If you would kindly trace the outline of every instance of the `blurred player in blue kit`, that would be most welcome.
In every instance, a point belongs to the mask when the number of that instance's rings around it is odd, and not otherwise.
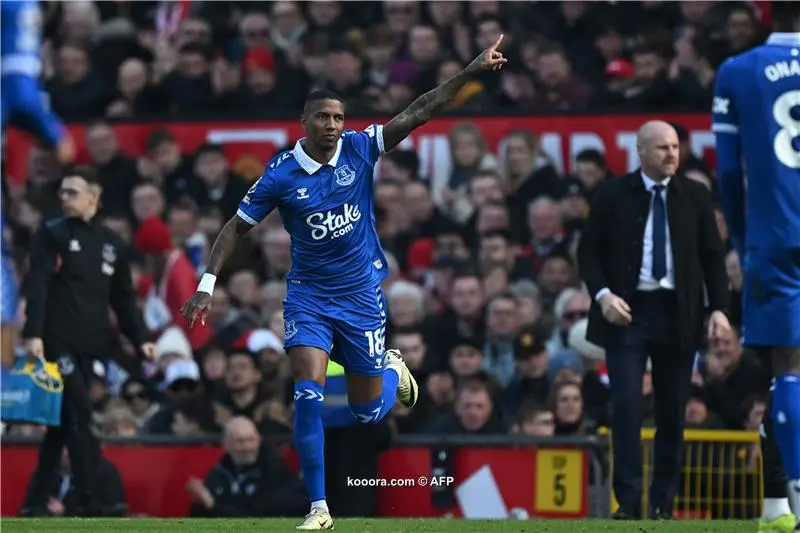
[[[11,119],[18,120],[20,124],[36,133],[48,145],[56,147],[59,158],[63,163],[71,162],[75,151],[72,141],[63,125],[57,117],[45,109],[42,99],[42,89],[39,79],[42,68],[40,53],[41,43],[41,13],[37,1],[28,0],[0,1],[0,114],[4,133]],[[3,230],[0,269],[2,317],[2,360],[4,364],[13,365],[14,322],[16,315],[19,292],[10,245]],[[5,198],[3,198],[2,213],[0,217],[0,229],[5,229]]]
[[[784,533],[800,529],[793,513],[800,513],[800,2],[772,2],[774,30],[765,44],[728,60],[719,68],[713,102],[713,130],[716,134],[719,186],[734,245],[740,256],[745,274],[743,298],[743,344],[770,352],[774,378],[771,397],[771,411],[762,428],[762,441],[765,490],[764,512],[759,524],[759,531]]]
[[[339,96],[327,91],[313,92],[308,98],[301,118],[307,137],[298,141],[293,149],[276,155],[243,199],[236,215],[226,224],[214,244],[205,273],[196,292],[181,310],[190,323],[205,319],[218,273],[242,236],[277,207],[291,238],[292,270],[287,276],[287,296],[284,302],[285,345],[295,378],[294,440],[312,507],[298,530],[334,529],[325,496],[323,409],[326,370],[329,358],[345,367],[349,411],[342,414],[361,423],[379,423],[398,402],[409,408],[417,402],[418,386],[396,350],[385,350],[386,303],[380,286],[389,271],[377,233],[374,214],[374,166],[381,155],[397,146],[416,128],[426,123],[436,112],[441,111],[465,83],[484,70],[499,70],[507,60],[497,49],[503,37],[452,78],[416,100],[384,126],[372,125],[360,133],[344,129],[345,104]]]
[[[42,25],[41,12],[37,1],[28,0],[0,1],[0,22],[2,29],[0,36],[0,70],[2,77],[0,96],[2,103],[2,126],[4,131],[10,119],[16,119],[25,127],[36,133],[45,143],[56,148],[61,161],[65,163],[73,159],[75,149],[70,137],[60,120],[52,113],[45,109],[42,99],[42,89],[39,79],[42,69],[42,60],[40,56]]]

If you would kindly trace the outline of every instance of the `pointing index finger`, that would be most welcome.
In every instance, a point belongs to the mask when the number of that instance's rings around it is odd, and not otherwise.
[[[501,34],[497,40],[494,44],[491,49],[493,51],[500,45],[504,37],[504,34]]]

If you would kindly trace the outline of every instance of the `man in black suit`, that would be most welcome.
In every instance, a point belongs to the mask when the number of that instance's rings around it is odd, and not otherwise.
[[[590,312],[587,340],[605,348],[613,411],[612,431],[614,463],[613,488],[621,509],[613,516],[618,519],[638,518],[642,513],[642,452],[640,434],[642,419],[642,379],[649,356],[652,365],[657,431],[655,439],[654,466],[649,503],[652,518],[670,519],[681,470],[685,405],[690,394],[694,355],[703,338],[705,292],[711,310],[707,334],[714,337],[731,328],[726,315],[729,295],[724,262],[725,252],[717,229],[710,194],[702,185],[676,174],[679,158],[679,141],[676,131],[667,123],[654,121],[641,126],[636,143],[642,167],[632,173],[603,184],[595,196],[578,252],[581,275],[595,299]]]

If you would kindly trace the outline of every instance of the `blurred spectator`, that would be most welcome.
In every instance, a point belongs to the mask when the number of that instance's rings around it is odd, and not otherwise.
[[[107,122],[98,121],[87,124],[85,138],[92,164],[97,168],[98,178],[103,188],[102,203],[102,212],[107,213],[127,213],[130,208],[130,200],[134,187],[139,180],[135,162],[121,152],[115,132]]]
[[[196,324],[193,328],[180,313],[180,309],[196,289],[196,271],[182,250],[174,247],[169,230],[165,223],[157,218],[152,217],[143,221],[136,235],[136,248],[145,256],[147,272],[151,278],[144,309],[145,321],[151,332],[158,333],[173,325],[181,327],[186,335],[193,350],[201,348],[209,340],[212,330],[208,324]]]
[[[210,400],[206,395],[201,380],[200,372],[197,364],[191,360],[178,360],[170,363],[166,368],[163,381],[165,400],[158,411],[150,419],[145,428],[145,433],[165,435],[173,434],[173,424],[178,407],[190,401],[209,404]]]
[[[189,202],[181,202],[170,207],[167,212],[166,220],[175,246],[183,250],[187,257],[200,275],[204,272],[206,260],[210,250],[210,246],[207,237],[200,231],[198,217],[198,210],[194,204]]]
[[[271,433],[277,432],[282,433],[287,432],[290,425],[282,408],[282,403],[277,398],[269,398],[265,393],[261,365],[257,355],[244,349],[234,349],[228,356],[227,366],[224,380],[225,388],[213,402],[215,419],[219,425],[225,425],[232,417],[244,416],[255,422],[260,428],[262,432]]]
[[[108,410],[103,418],[103,436],[122,438],[136,438],[139,434],[141,428],[131,410],[124,407],[121,407]]]
[[[486,304],[486,342],[484,350],[485,357],[484,368],[496,377],[503,385],[507,385],[514,374],[515,360],[516,355],[513,342],[518,332],[519,328],[517,307],[518,303],[512,294],[504,292],[491,297]]]
[[[126,60],[119,66],[116,82],[116,94],[113,100],[108,106],[105,113],[108,118],[131,118],[137,116],[154,116],[163,110],[163,94],[157,91],[152,87],[147,63],[134,57]]]
[[[538,71],[543,89],[534,98],[533,107],[538,110],[548,110],[571,111],[583,109],[589,100],[591,93],[591,88],[573,72],[573,68],[565,51],[561,47],[545,45],[538,50]],[[570,5],[582,4],[582,2],[566,2],[562,5]]]
[[[219,208],[226,219],[231,218],[235,213],[239,203],[250,186],[239,176],[231,174],[227,160],[221,146],[212,144],[205,144],[196,151],[194,157],[194,174],[198,179],[193,181],[195,188],[191,194],[198,206],[203,207],[213,205]]]
[[[741,346],[738,331],[734,329],[714,341],[708,353],[704,356],[701,371],[701,378],[705,388],[708,408],[718,414],[728,429],[741,429],[746,416],[745,406],[743,399],[760,392],[768,378],[756,355]]]
[[[123,384],[121,395],[134,418],[134,422],[140,429],[145,427],[151,417],[158,411],[159,407],[158,403],[154,401],[153,394],[148,388],[146,383],[135,379],[129,379]]]
[[[424,293],[420,287],[414,283],[399,281],[392,286],[386,296],[389,311],[389,315],[392,325],[399,327],[419,326],[424,318]]]
[[[170,204],[190,196],[191,191],[196,187],[196,178],[193,174],[191,160],[181,154],[181,150],[174,136],[168,130],[160,129],[149,134],[146,143],[146,153],[137,162],[137,166],[140,177],[157,185],[161,190],[165,200]]]
[[[567,288],[559,293],[554,306],[554,314],[556,318],[556,326],[551,337],[547,342],[547,348],[550,353],[555,354],[565,349],[569,348],[569,335],[570,329],[577,321],[588,317],[589,309],[591,302],[590,296],[585,292],[571,288]]]
[[[555,435],[555,419],[553,413],[541,404],[532,399],[522,404],[518,410],[516,416],[517,422],[512,429],[513,432],[535,437],[551,437]]]
[[[22,517],[41,517],[45,516],[63,518],[74,516],[80,504],[77,499],[69,457],[65,447],[61,456],[61,466],[50,487],[47,491],[48,499],[45,505],[41,505],[31,499],[35,496],[30,492],[26,495],[21,512]],[[92,492],[95,496],[91,507],[83,510],[80,516],[101,517],[123,517],[127,511],[127,507],[122,480],[119,472],[115,466],[105,458],[101,457],[93,484]]]
[[[438,434],[494,434],[505,433],[507,429],[502,417],[500,406],[496,404],[491,385],[477,377],[465,381],[459,386],[455,396],[455,403],[452,412],[444,415],[428,429],[428,432]]]
[[[207,475],[204,481],[194,478],[189,480],[186,487],[192,501],[190,516],[222,518],[237,517],[269,517],[302,515],[307,504],[305,490],[297,478],[289,473],[285,464],[274,449],[263,443],[252,421],[243,417],[235,417],[224,426],[223,445],[226,453]]]
[[[213,112],[219,108],[221,91],[219,87],[215,86],[211,70],[212,52],[208,47],[198,43],[189,43],[179,48],[175,70],[167,74],[159,85],[159,89],[169,103],[167,111],[173,115],[179,114],[186,116],[202,113]]]
[[[473,125],[469,123],[463,123],[452,127],[449,137],[451,153],[452,168],[447,172],[436,173],[432,178],[431,192],[434,200],[444,214],[449,216],[459,223],[466,221],[473,213],[473,207],[468,196],[469,178],[479,171],[497,169],[497,159],[489,153],[482,133]]]
[[[515,364],[515,371],[504,392],[505,408],[511,413],[516,412],[522,403],[529,399],[544,403],[547,399],[551,383],[549,371],[551,356],[546,346],[543,328],[529,327],[520,331],[515,341],[513,352]]]
[[[91,69],[91,61],[87,49],[79,44],[64,44],[57,52],[57,74],[47,85],[47,89],[51,97],[53,111],[65,121],[75,121],[86,120],[103,116],[105,108],[108,102],[108,94],[101,79]]]
[[[165,198],[158,186],[150,182],[142,182],[134,187],[131,196],[131,210],[133,213],[136,224],[140,224],[145,220],[149,218],[162,216],[166,208]]]
[[[588,422],[584,417],[584,404],[580,386],[572,382],[567,381],[555,385],[551,392],[548,403],[552,411],[555,415],[555,434],[560,435],[569,435],[584,434],[588,432],[587,426]]]
[[[183,398],[176,403],[171,426],[172,433],[175,437],[183,439],[190,439],[213,435],[218,432],[219,425],[216,424],[214,417],[214,411],[210,405],[206,402],[198,402],[191,398]]]
[[[517,204],[517,215],[522,218],[525,208],[530,201],[542,196],[559,197],[561,193],[561,181],[553,163],[549,156],[542,150],[537,138],[531,132],[519,130],[508,136],[505,141],[505,150],[502,170],[504,173],[506,192],[512,196]]]

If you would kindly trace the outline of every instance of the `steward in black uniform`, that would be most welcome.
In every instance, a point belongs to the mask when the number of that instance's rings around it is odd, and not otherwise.
[[[31,480],[31,505],[45,504],[47,489],[60,464],[61,449],[67,446],[74,477],[78,513],[91,513],[91,487],[101,455],[99,444],[91,432],[92,407],[88,390],[95,359],[104,357],[114,338],[109,319],[109,304],[114,311],[121,330],[148,357],[152,357],[155,348],[147,340],[147,332],[136,304],[136,297],[132,284],[127,246],[118,235],[101,224],[96,218],[101,192],[94,169],[87,167],[76,167],[62,180],[59,195],[65,216],[46,222],[34,237],[30,258],[30,267],[25,283],[27,317],[23,334],[29,354],[57,362],[64,381],[61,426],[48,428],[40,450],[38,467]]]

